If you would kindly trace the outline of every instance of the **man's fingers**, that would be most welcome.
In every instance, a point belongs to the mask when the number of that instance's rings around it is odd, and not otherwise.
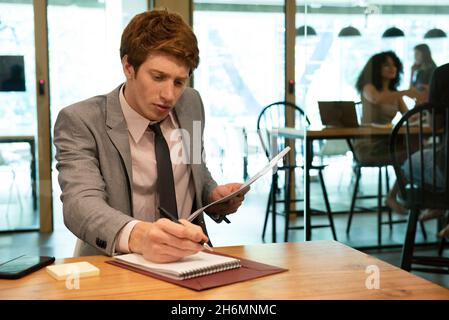
[[[248,186],[243,189],[242,190],[242,194],[243,196],[250,191],[250,186]]]
[[[167,219],[159,219],[156,223],[163,231],[179,239],[184,239],[189,240],[193,242],[208,241],[207,237],[199,226],[193,224],[184,219],[180,220],[180,224],[171,221]]]
[[[158,263],[165,263],[177,261],[181,258],[179,257],[173,256],[162,253],[158,253],[151,251],[151,253],[149,252],[144,252],[143,255],[146,260],[152,261]]]
[[[207,242],[209,240],[207,236],[204,233],[201,227],[197,225],[193,224],[187,220],[183,219],[180,219],[182,220],[178,220],[186,227],[186,238],[190,239],[193,241],[198,242],[203,241]]]
[[[193,241],[189,239],[185,238],[180,238],[170,233],[159,227],[152,229],[149,235],[150,240],[150,244],[165,245],[176,248],[182,250],[190,252],[190,254],[195,253],[202,250],[204,248],[197,241]]]
[[[168,245],[162,244],[154,244],[151,251],[151,255],[148,253],[144,254],[144,258],[155,262],[162,263],[177,261],[186,256],[188,256],[196,253],[198,251],[181,250]]]
[[[215,212],[223,214],[226,214],[235,213],[241,205],[242,203],[242,201],[229,201],[229,202],[217,205]]]
[[[175,223],[167,219],[159,219],[157,222],[153,223],[151,228],[149,228],[145,236],[144,248],[142,253],[145,259],[152,261],[161,263],[177,261],[184,257],[191,255],[203,250],[203,246],[198,242],[204,239],[207,240],[207,238],[199,227],[189,223],[186,221],[181,221],[187,225]],[[198,240],[192,240],[189,238],[200,239]]]
[[[173,257],[177,257],[180,258],[194,254],[202,250],[202,246],[200,246],[201,250],[192,250],[180,249],[171,245],[172,244],[161,244],[159,249],[157,250],[160,252]]]

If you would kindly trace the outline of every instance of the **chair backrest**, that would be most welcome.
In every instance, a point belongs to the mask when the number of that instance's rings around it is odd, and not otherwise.
[[[288,127],[286,114],[292,114],[294,117],[294,124],[293,128],[301,130],[311,123],[302,109],[296,105],[292,103],[284,101],[280,101],[271,104],[263,108],[257,119],[257,131],[264,151],[267,158],[270,158],[272,141],[271,139],[270,130],[274,129]],[[278,147],[279,149],[283,149],[286,144],[286,139],[279,137],[277,141]]]
[[[429,193],[442,196],[447,198],[449,187],[449,159],[448,154],[449,132],[449,105],[440,105],[427,103],[416,107],[404,114],[394,128],[390,137],[390,154],[394,169],[396,174],[401,197],[408,200],[409,205],[419,207],[423,202],[423,190],[427,196]],[[444,207],[445,205],[441,203],[435,203],[433,208]]]

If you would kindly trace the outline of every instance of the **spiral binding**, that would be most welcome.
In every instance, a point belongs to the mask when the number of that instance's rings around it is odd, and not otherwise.
[[[187,271],[183,272],[179,275],[182,280],[190,279],[193,278],[210,274],[228,270],[238,268],[241,266],[240,260],[236,259],[235,261],[226,262],[226,263],[217,264],[206,267],[195,269],[185,270]]]

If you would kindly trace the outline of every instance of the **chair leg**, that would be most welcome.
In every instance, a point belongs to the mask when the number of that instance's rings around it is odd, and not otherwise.
[[[388,166],[385,166],[386,184],[386,191],[387,197],[390,191],[389,177],[388,170]],[[393,228],[392,212],[391,208],[387,207],[388,216],[389,222],[389,226],[391,232]]]
[[[419,210],[415,208],[412,208],[409,213],[408,223],[406,233],[404,244],[402,251],[401,264],[401,269],[406,271],[410,271],[411,269],[413,254],[417,223],[418,220]]]
[[[270,210],[272,198],[273,186],[271,186],[269,193],[266,210],[264,223],[263,228],[262,236],[262,240],[264,240],[267,226]]]
[[[361,173],[361,168],[357,166],[356,169],[356,179],[354,187],[353,195],[352,197],[351,204],[348,221],[346,231],[347,234],[349,234],[353,216],[354,212],[356,197],[357,197],[358,189]]]
[[[277,172],[272,176],[273,181],[272,179],[273,190],[271,196],[272,218],[272,242],[276,244],[276,215],[277,211],[276,206],[276,195],[278,188],[278,176]]]
[[[427,233],[425,227],[425,225],[423,221],[419,221],[419,223],[421,230],[424,240],[427,240]]]
[[[444,239],[446,238],[442,238],[439,245],[438,252],[438,256],[441,257],[443,253],[445,245],[446,240]]]
[[[284,203],[285,218],[284,233],[284,242],[288,242],[289,227],[290,209],[291,202],[290,189],[290,178],[291,174],[290,170],[287,170],[286,173],[285,182],[286,180],[285,187],[285,193],[284,198],[285,202]]]
[[[377,206],[378,230],[378,245],[380,248],[382,241],[382,192],[382,167],[378,167],[378,189]]]
[[[443,237],[440,242],[438,250],[438,255],[441,257],[443,253],[446,243],[446,239],[447,238]],[[445,225],[449,224],[449,214],[448,216],[446,211],[445,213],[447,217],[445,220],[445,221],[443,221],[445,219],[441,218],[440,218],[438,222],[442,222],[437,224],[439,225],[440,228],[440,224],[441,224],[442,226],[443,222],[446,222],[443,224]]]
[[[336,242],[337,240],[337,239],[335,227],[333,219],[333,215],[331,210],[328,198],[327,190],[324,182],[324,178],[322,172],[322,170],[319,170],[319,177],[322,190],[326,208],[329,221],[329,222],[333,236],[333,238]]]

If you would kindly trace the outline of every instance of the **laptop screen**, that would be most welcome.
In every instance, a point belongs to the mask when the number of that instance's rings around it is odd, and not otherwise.
[[[355,105],[354,101],[319,101],[318,103],[321,120],[323,126],[332,127],[359,127]]]

